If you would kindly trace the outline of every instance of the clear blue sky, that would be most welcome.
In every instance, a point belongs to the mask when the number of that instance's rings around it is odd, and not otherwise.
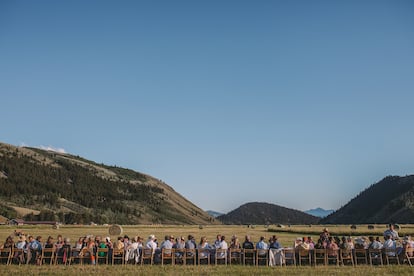
[[[0,141],[14,145],[49,146],[102,163],[130,168],[161,179],[201,208],[227,212],[246,202],[257,201],[267,202],[301,210],[317,207],[338,208],[368,186],[388,175],[414,174],[414,1],[172,1],[29,1],[1,0],[0,8]]]

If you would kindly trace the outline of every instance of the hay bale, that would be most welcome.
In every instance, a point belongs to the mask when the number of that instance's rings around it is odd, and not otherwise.
[[[354,223],[353,226],[352,224],[350,228],[353,230],[356,230],[357,228],[357,227]]]
[[[52,229],[58,230],[59,229],[59,225],[58,224],[54,224],[52,227]]]
[[[202,230],[204,228],[203,225],[199,225],[199,229]]]
[[[374,225],[368,225],[368,229],[371,230],[375,229]]]
[[[121,226],[116,224],[115,224],[109,227],[109,235],[113,236],[117,236],[122,235],[123,230]]]
[[[285,228],[285,226],[281,224],[278,224],[277,227],[281,228]]]
[[[401,230],[401,226],[398,224],[394,224],[394,228],[396,231],[400,231]]]

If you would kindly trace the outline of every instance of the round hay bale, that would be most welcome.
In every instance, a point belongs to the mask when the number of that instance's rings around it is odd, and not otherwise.
[[[353,226],[352,224],[350,228],[353,230],[356,230],[357,228],[357,227],[354,223]]]
[[[204,228],[203,225],[199,225],[199,228],[200,230]]]
[[[59,225],[55,224],[52,226],[52,229],[58,230],[59,229]]]
[[[123,230],[121,226],[116,224],[115,224],[109,227],[109,235],[113,236],[117,236],[122,235]]]
[[[278,224],[277,227],[281,228],[285,228],[285,226],[281,224]]]
[[[371,230],[375,229],[374,225],[368,225],[368,229]]]
[[[398,224],[394,224],[394,228],[396,231],[400,231],[401,230],[401,226]]]

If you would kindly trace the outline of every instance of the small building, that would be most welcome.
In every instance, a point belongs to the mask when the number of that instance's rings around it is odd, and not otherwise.
[[[23,219],[19,219],[15,218],[16,219],[12,219],[8,221],[9,226],[10,225],[17,226],[21,226],[25,224],[25,221]]]

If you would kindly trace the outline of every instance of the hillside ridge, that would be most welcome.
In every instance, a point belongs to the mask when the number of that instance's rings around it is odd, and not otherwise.
[[[365,189],[352,199],[345,205],[325,218],[321,220],[321,223],[330,223],[334,224],[339,223],[388,223],[392,222],[405,223],[414,223],[414,174],[402,177],[398,176],[388,176]]]
[[[214,218],[185,198],[164,182],[146,174],[115,166],[109,166],[66,153],[61,153],[34,148],[12,146],[4,143],[0,143],[0,214],[10,218],[14,216],[19,217],[18,208],[24,208],[38,210],[41,214],[29,214],[25,215],[25,220],[54,220],[66,223],[88,223],[92,221],[98,223],[144,224],[162,223],[167,224],[199,224],[218,223]]]

